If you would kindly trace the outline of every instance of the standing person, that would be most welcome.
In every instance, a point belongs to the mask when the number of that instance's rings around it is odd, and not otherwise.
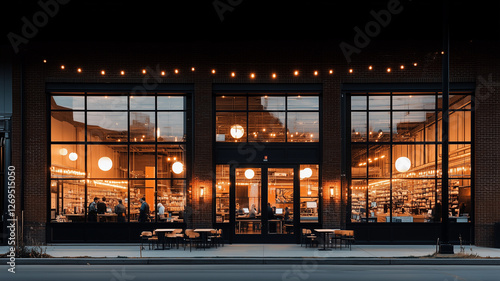
[[[163,203],[159,203],[157,204],[158,214],[160,218],[164,218],[165,214],[165,207],[161,204]]]
[[[290,220],[290,212],[288,207],[285,207],[284,217],[284,221],[286,222]]]
[[[89,204],[88,219],[89,222],[97,222],[97,205],[98,199],[99,198],[95,197],[93,202],[92,202]]]
[[[117,222],[126,222],[126,209],[124,205],[123,206],[122,201],[120,198],[118,201],[118,205],[116,205],[114,211],[117,215]]]
[[[104,198],[103,196],[102,201],[101,201],[97,203],[97,213],[100,214],[105,214],[106,212],[107,207],[105,202],[106,200],[105,196]]]
[[[148,221],[148,219],[150,211],[149,204],[146,202],[144,197],[140,199],[141,204],[139,216],[139,222],[145,223],[144,222]]]
[[[272,208],[270,203],[267,203],[267,213],[268,219],[274,219],[274,212],[273,208]]]
[[[249,212],[249,216],[247,217],[251,218],[255,218],[256,216],[257,211],[255,205],[256,204],[252,204],[250,209]]]

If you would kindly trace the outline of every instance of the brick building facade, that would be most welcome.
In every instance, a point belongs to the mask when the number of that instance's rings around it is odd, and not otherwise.
[[[317,225],[329,228],[358,227],[349,221],[351,217],[348,164],[344,143],[350,130],[345,124],[344,99],[349,85],[368,87],[375,85],[405,85],[417,93],[429,85],[441,85],[441,51],[439,42],[381,41],[353,56],[352,62],[348,64],[336,44],[315,44],[299,42],[247,43],[249,42],[229,43],[197,42],[183,44],[153,45],[131,43],[122,45],[80,44],[34,44],[21,56],[15,56],[11,62],[13,107],[12,126],[12,164],[19,172],[16,178],[18,201],[17,210],[19,217],[23,209],[24,239],[43,243],[58,241],[54,232],[61,231],[50,218],[50,107],[48,96],[52,85],[78,85],[81,91],[89,91],[95,85],[110,87],[114,85],[128,85],[132,91],[137,85],[154,92],[159,87],[187,86],[192,97],[192,122],[191,165],[187,167],[186,206],[190,207],[191,217],[185,220],[185,227],[222,227],[231,232],[231,227],[218,225],[215,221],[215,177],[216,155],[214,97],[217,85],[239,88],[273,89],[314,86],[320,88],[320,98],[319,181],[320,213]],[[499,181],[496,165],[500,157],[496,148],[500,143],[500,119],[498,86],[500,59],[495,55],[496,47],[487,42],[474,42],[453,43],[450,52],[451,64],[450,79],[451,85],[473,85],[473,108],[472,173],[472,204],[470,228],[472,233],[460,233],[479,246],[492,246],[494,242],[494,224],[500,221],[500,210],[496,203],[500,200]],[[435,224],[431,227],[421,225],[388,223],[377,230],[377,224],[366,223],[358,229],[361,234],[358,238],[373,243],[380,241],[397,243],[414,241],[432,243],[440,234],[440,223]],[[401,237],[397,232],[426,231],[424,241]],[[130,223],[126,228],[130,235],[150,226]],[[381,239],[369,238],[372,232],[389,233],[391,238]],[[457,242],[458,235],[451,227],[450,241]],[[83,225],[77,230],[92,231],[92,227]],[[306,226],[300,223],[296,229]],[[141,73],[146,68],[148,75]],[[202,186],[204,195],[200,196]]]

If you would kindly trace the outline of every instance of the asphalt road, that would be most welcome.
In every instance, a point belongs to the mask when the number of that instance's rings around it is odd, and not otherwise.
[[[283,281],[324,280],[350,280],[389,281],[393,280],[402,281],[463,281],[468,280],[475,281],[500,280],[500,266],[398,266],[394,265],[386,266],[377,265],[371,266],[347,265],[325,265],[303,264],[301,265],[169,265],[88,265],[84,266],[76,265],[18,265],[15,274],[9,273],[5,265],[1,265],[0,280],[48,280],[53,281],[62,280],[66,281],[89,280],[95,281],[100,280],[112,281],[139,280],[146,280],[150,281],[165,280],[188,281],[192,280],[243,281],[247,280],[256,281],[279,280]]]

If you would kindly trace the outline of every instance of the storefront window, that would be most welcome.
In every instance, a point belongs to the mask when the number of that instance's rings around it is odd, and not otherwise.
[[[51,97],[51,165],[50,171],[51,183],[51,221],[56,222],[138,222],[183,222],[183,213],[186,202],[186,115],[187,105],[185,96],[171,93],[153,93],[141,96],[124,93],[66,93],[62,94],[54,93]],[[145,198],[151,214],[140,217],[141,198]],[[97,213],[90,212],[90,204],[97,198]]]
[[[224,95],[220,94],[215,97],[216,107],[216,142],[319,142],[319,96],[312,94],[258,94]]]
[[[351,108],[348,114],[351,129],[349,146],[350,160],[350,209],[352,222],[377,222],[410,223],[441,222],[442,140],[440,104],[442,105],[440,93],[416,92],[400,92],[396,93],[363,93],[350,95]],[[448,158],[449,174],[449,216],[451,221],[460,222],[470,222],[471,199],[471,131],[472,133],[470,95],[457,94],[450,96],[449,131],[449,153]]]
[[[216,199],[216,207],[215,205],[216,213],[216,223],[229,223],[230,215],[229,203],[230,181],[229,171],[230,167],[229,165],[216,165],[216,185],[215,189]]]

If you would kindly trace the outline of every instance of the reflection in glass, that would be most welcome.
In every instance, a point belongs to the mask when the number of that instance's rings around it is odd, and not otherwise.
[[[185,110],[185,97],[183,96],[164,96],[159,94],[157,98],[157,110]]]
[[[155,112],[130,112],[130,142],[150,142],[155,141]]]
[[[286,131],[285,126],[285,112],[248,112],[249,124],[249,141],[272,142],[285,142]]]
[[[84,112],[62,111],[52,111],[51,114],[51,141],[81,142],[85,141],[85,117]]]
[[[410,95],[407,94],[403,95],[393,95],[393,110],[404,110],[421,109],[425,109],[434,110],[436,105],[435,106],[435,101],[436,97],[433,95]]]
[[[374,142],[385,141],[390,141],[390,112],[369,112],[369,141]]]
[[[287,120],[288,132],[288,138],[289,142],[319,142],[319,113],[315,112],[288,112]]]
[[[157,112],[158,119],[157,121],[158,125],[157,130],[158,142],[185,142],[185,112]]]
[[[130,110],[155,110],[155,97],[153,96],[130,96]]]
[[[127,141],[128,135],[127,131],[128,129],[128,120],[126,112],[87,112],[87,129],[88,137],[87,141],[97,141],[114,142]]]
[[[407,111],[403,112],[393,112],[393,126],[392,131],[393,137],[393,141],[409,141],[413,142],[418,141],[423,141],[424,139],[425,125],[429,123],[434,121],[435,112],[411,111]]]
[[[366,110],[367,108],[367,96],[358,96],[353,95],[352,97],[351,95],[351,110]]]
[[[369,95],[368,98],[369,110],[390,110],[390,96],[380,95]]]
[[[351,141],[354,142],[364,142],[366,141],[367,131],[367,116],[365,112],[352,112],[351,115]]]
[[[54,110],[83,110],[85,105],[84,102],[84,96],[52,96],[51,99],[51,109]]]
[[[319,110],[319,97],[317,96],[310,96],[299,95],[295,96],[291,96],[287,97],[287,110]]]
[[[250,96],[248,99],[249,106],[248,110],[285,110],[285,97],[283,96],[271,96],[265,95],[263,96]]]
[[[108,96],[87,96],[87,110],[127,110],[128,102],[127,104],[128,98],[126,95],[120,96],[115,96],[112,95]]]

